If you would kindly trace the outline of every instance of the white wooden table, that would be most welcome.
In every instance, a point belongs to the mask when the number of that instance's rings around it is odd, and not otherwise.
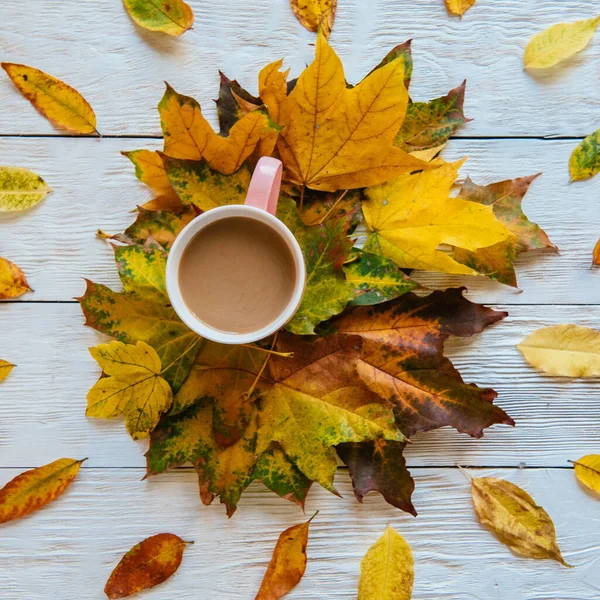
[[[123,552],[148,535],[168,530],[193,541],[176,576],[143,597],[150,599],[245,600],[253,599],[280,531],[304,518],[300,511],[255,483],[245,495],[234,518],[228,521],[221,506],[200,507],[194,472],[183,470],[143,481],[145,443],[131,442],[120,421],[87,420],[84,397],[99,373],[86,349],[102,340],[99,334],[84,327],[81,311],[72,298],[84,293],[83,277],[119,288],[111,249],[94,235],[98,228],[120,232],[132,219],[130,210],[150,197],[118,151],[161,146],[157,105],[166,79],[180,92],[196,96],[213,120],[219,68],[256,92],[256,73],[266,63],[284,55],[295,76],[312,57],[314,37],[296,22],[286,0],[191,0],[197,25],[178,40],[134,27],[117,0],[4,0],[0,6],[0,59],[35,66],[67,81],[85,95],[97,112],[102,139],[68,137],[53,129],[18,93],[6,77],[0,78],[0,164],[22,165],[40,173],[56,192],[31,212],[0,217],[0,254],[23,267],[35,292],[0,306],[0,357],[19,365],[0,387],[0,485],[23,470],[62,457],[90,457],[76,482],[59,501],[32,517],[0,527],[1,600],[87,600],[103,598],[103,583]],[[447,147],[446,159],[471,155],[462,172],[481,184],[543,171],[526,198],[524,208],[562,250],[560,255],[530,255],[517,263],[521,293],[483,279],[427,278],[441,285],[467,284],[470,298],[510,311],[510,318],[471,340],[451,341],[448,352],[467,380],[499,390],[499,404],[517,420],[517,428],[495,427],[480,442],[446,429],[416,438],[406,455],[416,482],[417,519],[395,510],[374,493],[361,506],[353,499],[347,471],[340,468],[337,481],[343,500],[316,488],[310,493],[306,512],[321,511],[310,532],[308,572],[289,599],[326,600],[355,598],[360,558],[390,522],[409,540],[416,558],[415,600],[591,600],[600,597],[600,502],[580,488],[567,461],[600,450],[600,382],[549,378],[526,366],[514,344],[540,326],[569,322],[600,328],[600,272],[589,271],[591,251],[600,233],[600,178],[569,185],[568,158],[578,139],[600,127],[600,41],[552,71],[531,75],[522,71],[522,52],[531,35],[555,22],[592,17],[599,9],[582,0],[479,0],[461,21],[446,14],[442,0],[341,0],[331,41],[346,66],[349,81],[359,80],[393,45],[414,37],[415,70],[411,92],[418,101],[440,96],[467,78],[466,116],[474,118]],[[467,480],[455,469],[456,463],[478,467],[478,474],[504,477],[526,488],[552,515],[566,560],[578,568],[569,570],[553,562],[517,558],[474,520]]]

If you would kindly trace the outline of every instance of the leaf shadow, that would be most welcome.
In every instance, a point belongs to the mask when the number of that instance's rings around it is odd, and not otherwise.
[[[175,55],[182,51],[182,43],[180,37],[171,36],[167,34],[159,32],[147,30],[143,28],[130,19],[132,28],[134,29],[135,33],[141,40],[155,51],[160,54]],[[182,35],[190,34],[193,30],[191,30]]]
[[[554,83],[558,83],[563,79],[572,74],[572,71],[578,68],[581,68],[592,59],[585,55],[590,53],[585,48],[583,51],[572,56],[549,68],[537,69],[531,69],[523,68],[526,74],[540,84],[545,85],[549,85]]]

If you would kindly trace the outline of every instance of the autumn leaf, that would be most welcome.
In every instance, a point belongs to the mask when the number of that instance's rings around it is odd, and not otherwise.
[[[263,103],[261,99],[252,95],[246,90],[235,80],[231,80],[219,70],[220,82],[219,94],[216,104],[221,136],[227,136],[235,123],[248,113],[261,107]]]
[[[4,62],[0,64],[4,69],[20,92],[32,103],[34,107],[54,125],[76,134],[98,134],[96,127],[96,117],[93,110],[89,104],[78,91],[59,80],[37,69],[24,65]]]
[[[0,382],[7,378],[10,373],[15,366],[7,361],[0,359]]]
[[[467,337],[504,318],[507,315],[470,302],[463,297],[464,288],[435,292],[424,298],[408,293],[393,301],[372,307],[357,307],[347,312],[331,324],[335,331],[349,335],[363,337],[363,346],[357,369],[362,380],[373,392],[394,405],[396,422],[406,436],[448,425],[475,437],[481,437],[485,428],[497,423],[514,424],[511,418],[492,402],[497,396],[496,392],[464,383],[461,376],[443,354],[443,344],[449,335]]]
[[[361,252],[356,260],[343,266],[346,279],[354,288],[354,297],[349,304],[356,305],[371,305],[389,301],[417,288],[418,284],[405,275],[391,260],[372,254]]]
[[[525,50],[524,61],[525,68],[530,68],[534,69],[551,67],[581,51],[586,47],[594,35],[600,23],[600,16],[594,18],[568,23],[562,23],[556,24],[537,34],[531,39]]]
[[[151,188],[156,194],[167,194],[172,190],[170,182],[165,171],[162,159],[158,152],[143,149],[132,151],[124,151],[120,153],[126,157],[134,164],[136,177]]]
[[[411,50],[412,40],[407,40],[407,41],[394,47],[374,69],[373,69],[369,75],[375,71],[400,58],[404,65],[404,85],[408,91],[410,85],[413,69],[412,48]]]
[[[363,213],[371,232],[364,246],[364,251],[390,258],[400,267],[460,274],[477,274],[474,270],[459,263],[446,253],[437,249],[442,244],[449,244],[472,251],[510,239],[512,235],[494,215],[492,207],[448,196],[464,160],[456,163],[446,163],[433,170],[402,176],[390,182],[366,189],[367,201],[363,203]]]
[[[305,476],[333,492],[333,479],[337,466],[336,455],[333,447],[346,442],[360,442],[374,439],[403,440],[402,434],[396,429],[390,405],[366,390],[356,375],[356,361],[360,354],[360,338],[353,336],[327,336],[310,343],[290,334],[279,335],[277,350],[281,352],[294,352],[292,359],[272,356],[268,364],[269,378],[276,384],[261,398],[257,450],[260,454],[273,442],[277,442],[286,454]]]
[[[484,186],[475,185],[469,177],[459,192],[459,197],[469,201],[491,206],[496,217],[515,237],[495,245],[472,252],[461,249],[454,250],[454,257],[457,261],[507,285],[518,287],[513,261],[521,252],[538,249],[547,248],[558,251],[545,232],[536,224],[530,221],[522,210],[521,203],[531,184],[540,174],[532,176],[503,181]]]
[[[592,267],[600,266],[600,239],[599,239],[595,247],[593,252],[592,263]]]
[[[575,473],[579,481],[590,490],[599,494],[600,494],[600,455],[589,454],[576,461],[570,461],[574,466]]]
[[[135,23],[146,30],[162,32],[172,36],[179,36],[191,29],[194,22],[194,16],[191,7],[182,0],[123,0],[124,5],[128,13]]]
[[[360,443],[348,443],[339,445],[336,449],[340,458],[348,468],[352,481],[355,497],[362,503],[364,496],[373,490],[379,492],[389,504],[415,516],[417,513],[411,501],[411,497],[415,487],[415,483],[407,468],[403,453],[406,443],[378,439]]]
[[[571,180],[574,181],[585,179],[596,175],[600,170],[600,129],[585,138],[575,149],[570,158],[569,165]]]
[[[466,80],[460,86],[450,91],[446,96],[435,99],[429,102],[413,102],[408,105],[405,119],[394,141],[395,145],[409,152],[429,149],[446,143],[459,127],[470,120],[465,118],[463,110]]]
[[[302,208],[299,212],[303,222],[307,225],[318,225],[340,217],[347,218],[349,222],[348,231],[353,230],[362,220],[362,214],[360,210],[362,199],[362,194],[360,190],[346,190],[342,192],[322,192],[305,189]],[[295,186],[282,192],[283,194],[288,193],[297,201],[300,197],[299,190]]]
[[[309,527],[317,512],[307,522],[290,527],[280,534],[270,562],[255,600],[277,600],[285,595],[299,583],[305,573],[307,561],[306,551],[308,540]]]
[[[186,209],[175,192],[174,191],[159,195],[138,207],[151,211],[183,212]]]
[[[285,168],[285,178],[292,183],[314,189],[329,191],[357,188],[379,184],[393,177],[413,170],[427,168],[426,164],[391,144],[402,123],[409,98],[404,83],[404,59],[399,57],[373,72],[354,88],[347,88],[342,62],[328,44],[324,36],[320,34],[317,40],[315,61],[301,74],[293,90],[282,102],[277,119],[270,104],[266,103],[273,119],[284,128],[279,137],[277,147]]]
[[[40,176],[27,169],[19,167],[4,166],[0,166],[0,212],[7,211],[22,211],[30,208],[36,205],[52,191],[50,188]]]
[[[163,582],[173,575],[180,566],[186,546],[193,543],[185,541],[173,534],[167,533],[162,533],[150,537],[137,544],[125,554],[108,579],[104,591],[108,598],[113,599],[128,597],[142,590],[151,588]]]
[[[445,148],[446,144],[442,144],[425,150],[415,150],[411,152],[411,155],[416,157],[426,162],[432,162],[436,159],[440,161],[439,164],[443,165],[444,164],[439,156],[442,150]]]
[[[306,288],[301,304],[286,328],[293,333],[301,335],[314,333],[316,325],[343,311],[347,304],[354,296],[353,286],[346,281],[342,266],[354,243],[347,236],[348,220],[343,218],[328,220],[324,224],[307,227],[302,221],[298,214],[295,203],[289,199],[281,199],[278,208],[278,217],[290,228],[301,248],[306,262]]]
[[[533,366],[551,375],[570,377],[593,377],[600,376],[600,332],[581,326],[566,324],[542,328],[532,333],[522,342],[517,346],[527,361]]]
[[[295,15],[300,23],[310,31],[316,32],[320,30],[325,37],[329,37],[332,29],[337,7],[337,0],[291,0],[291,6]]]
[[[101,378],[89,391],[87,397],[88,404],[86,414],[98,418],[113,418],[121,415],[125,415],[127,428],[133,439],[145,438],[156,426],[162,413],[169,409],[172,401],[172,392],[168,383],[160,376],[162,372],[160,358],[153,348],[140,340],[135,345],[114,341],[107,344],[101,344],[90,349],[91,356],[96,360],[106,376]]]
[[[165,211],[152,211],[139,207],[137,213],[136,221],[123,232],[111,236],[101,235],[131,246],[142,247],[150,237],[164,248],[169,249],[177,236],[188,223],[197,216],[197,212],[191,207],[184,207],[179,212]]]
[[[474,5],[476,0],[445,0],[446,7],[448,11],[452,14],[462,17],[466,12],[468,10]]]
[[[414,558],[410,547],[404,538],[394,529],[388,525],[382,537],[370,548],[361,562],[360,575],[358,586],[358,600],[411,600],[414,580]]]
[[[532,497],[519,487],[511,482],[491,477],[484,478],[471,478],[471,490],[475,511],[480,522],[490,528],[504,544],[516,553],[522,556],[539,559],[553,558],[565,566],[570,567],[564,560],[557,543],[554,524],[546,511],[535,503]]]
[[[251,177],[249,169],[244,165],[232,175],[225,175],[214,170],[205,161],[175,159],[161,154],[168,178],[173,188],[184,205],[192,204],[201,210],[206,211],[219,206],[231,204],[243,204],[246,196]]]
[[[255,110],[245,115],[230,128],[229,135],[225,138],[216,133],[202,114],[200,106],[193,98],[179,94],[169,84],[158,106],[164,138],[164,153],[173,158],[198,161],[204,160],[211,169],[227,175],[236,172],[254,151],[262,138],[278,130],[264,110]]]
[[[86,459],[78,460],[63,458],[41,467],[22,473],[6,484],[0,491],[0,524],[26,516],[40,509],[60,496],[71,483],[78,473],[81,465]]]
[[[0,258],[0,300],[10,299],[18,297],[28,291],[32,291],[22,270],[15,264],[1,257]]]

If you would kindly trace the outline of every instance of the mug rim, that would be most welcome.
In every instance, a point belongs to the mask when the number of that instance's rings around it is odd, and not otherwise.
[[[301,303],[305,291],[306,269],[302,251],[295,237],[289,229],[281,220],[264,210],[243,204],[237,204],[217,207],[203,213],[188,223],[176,238],[169,252],[166,268],[166,289],[172,306],[178,316],[192,331],[209,340],[225,344],[241,344],[254,342],[270,336],[284,326],[292,317]],[[293,256],[296,269],[296,278],[294,290],[291,299],[279,316],[268,325],[259,330],[247,333],[237,333],[225,332],[212,328],[195,316],[185,303],[179,284],[179,267],[183,253],[192,239],[203,229],[210,224],[228,217],[250,218],[262,222],[278,232],[285,240]]]

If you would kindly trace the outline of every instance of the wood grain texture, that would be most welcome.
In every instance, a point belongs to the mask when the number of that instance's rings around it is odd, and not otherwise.
[[[188,470],[141,481],[142,471],[82,469],[80,476],[60,502],[20,523],[3,526],[0,565],[3,575],[3,598],[10,600],[82,599],[101,600],[104,582],[122,554],[141,538],[166,530],[196,542],[186,550],[182,567],[168,582],[143,594],[147,600],[247,600],[255,596],[280,531],[307,518],[296,507],[275,497],[259,484],[252,485],[233,519],[227,520],[221,506],[200,507],[195,474]],[[320,488],[310,491],[306,512],[321,511],[312,523],[309,537],[307,572],[298,587],[285,597],[291,600],[347,600],[355,597],[361,557],[390,523],[411,545],[415,558],[414,600],[591,600],[600,594],[597,500],[581,490],[571,469],[531,470],[505,469],[475,471],[477,475],[504,477],[525,488],[552,515],[565,559],[577,568],[565,569],[551,561],[536,561],[517,557],[474,519],[468,480],[455,469],[416,470],[417,486],[415,501],[420,514],[416,519],[385,504],[375,493],[367,497],[363,506],[353,500],[347,472],[340,470],[335,483],[344,498],[335,498]],[[0,484],[14,475],[14,470],[0,470]]]
[[[493,387],[499,392],[498,402],[517,422],[517,428],[498,426],[488,431],[483,440],[475,440],[447,429],[417,436],[407,450],[409,466],[434,465],[441,466],[465,465],[516,466],[521,463],[539,466],[568,466],[567,459],[573,460],[600,447],[600,413],[598,406],[600,380],[572,380],[547,376],[527,366],[515,345],[538,327],[565,322],[597,327],[600,320],[600,307],[511,306],[509,319],[468,340],[453,339],[449,345],[449,354],[467,381]],[[0,386],[0,467],[28,467],[47,462],[48,452],[62,456],[89,456],[88,465],[94,467],[143,467],[147,442],[133,442],[127,434],[122,421],[85,418],[85,395],[100,375],[99,369],[87,352],[87,348],[107,339],[83,325],[83,315],[76,304],[9,303],[0,309],[0,345],[4,358],[19,366]]]
[[[119,151],[146,147],[160,148],[158,140],[47,138],[23,139],[6,137],[0,145],[0,164],[18,163],[39,173],[55,191],[34,209],[22,214],[0,214],[0,254],[19,265],[25,272],[35,293],[24,296],[23,301],[68,300],[84,292],[83,276],[118,289],[119,284],[110,244],[94,237],[98,227],[110,233],[121,231],[135,218],[129,212],[152,197],[150,190],[136,180],[132,165]],[[600,303],[600,270],[590,271],[591,252],[600,234],[600,177],[569,185],[568,160],[576,141],[509,140],[452,140],[443,155],[450,161],[466,155],[471,157],[461,170],[461,178],[469,175],[480,184],[542,172],[525,198],[524,208],[529,217],[541,225],[561,250],[560,256],[537,251],[518,258],[517,269],[522,293],[484,278],[419,275],[423,283],[439,286],[468,285],[470,297],[479,301],[515,304],[546,303]]]
[[[2,22],[11,24],[0,31],[0,46],[4,60],[32,65],[68,82],[86,97],[98,115],[98,130],[104,134],[160,134],[155,107],[163,91],[163,80],[167,80],[180,92],[195,95],[209,114],[214,115],[213,98],[217,97],[219,68],[255,92],[258,69],[282,56],[295,77],[313,56],[314,35],[298,24],[287,1],[272,0],[196,0],[189,1],[196,17],[194,29],[178,39],[142,30],[131,21],[118,0],[79,1],[32,0],[3,2]],[[590,2],[579,0],[505,0],[501,2],[479,2],[461,19],[449,16],[441,0],[371,0],[340,3],[331,42],[345,63],[349,82],[361,79],[394,45],[414,38],[415,71],[411,93],[419,101],[443,95],[467,78],[466,115],[474,119],[460,135],[544,136],[561,135],[586,135],[597,128],[600,105],[600,43],[594,43],[572,59],[542,74],[529,74],[523,71],[523,52],[531,36],[554,23],[593,17],[597,12]],[[55,129],[27,105],[5,77],[0,80],[0,134],[56,133]]]

